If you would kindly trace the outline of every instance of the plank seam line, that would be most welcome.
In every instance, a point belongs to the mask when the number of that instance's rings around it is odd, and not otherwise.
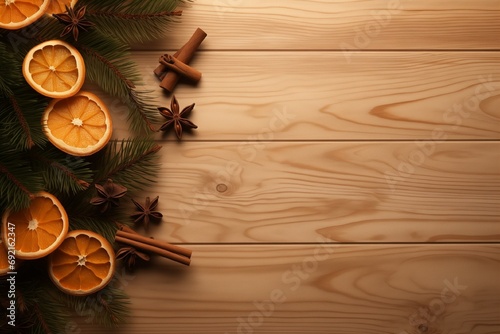
[[[385,143],[383,142],[392,143],[413,143],[417,141],[420,142],[436,142],[431,139],[422,139],[416,138],[414,139],[372,139],[374,140],[366,139],[291,139],[269,140],[260,140],[238,139],[231,139],[223,140],[211,139],[203,140],[183,139],[183,142],[204,143],[202,142],[211,143],[287,143],[351,143],[349,142],[358,143],[378,143],[376,142]],[[448,139],[438,143],[442,144],[450,142],[457,143],[500,143],[500,139],[471,139],[467,140],[461,139]],[[176,143],[178,140],[170,139],[157,139],[156,142],[167,143]]]
[[[372,245],[376,246],[391,245],[425,245],[429,246],[448,245],[490,245],[495,246],[500,245],[500,241],[494,242],[490,241],[480,242],[477,241],[473,242],[323,242],[285,242],[287,243],[271,242],[239,242],[217,243],[171,243],[175,245],[200,246],[296,246],[319,245],[343,246],[346,245]]]
[[[267,52],[304,52],[327,53],[343,53],[347,51],[350,53],[358,54],[374,52],[381,53],[397,52],[398,53],[420,53],[425,52],[448,53],[472,53],[476,52],[493,53],[500,52],[500,49],[377,49],[355,50],[325,49],[200,49],[196,52]],[[166,53],[172,53],[178,51],[175,49],[164,49],[160,50],[156,49],[140,49],[132,49],[130,50],[137,53],[140,52],[149,53],[153,52]]]

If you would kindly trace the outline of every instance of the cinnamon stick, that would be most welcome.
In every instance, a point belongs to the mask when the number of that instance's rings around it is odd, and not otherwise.
[[[190,258],[177,254],[168,251],[164,249],[147,244],[116,235],[115,241],[135,247],[170,259],[185,265],[190,265]]]
[[[187,43],[180,49],[178,53],[175,57],[184,63],[188,64],[192,58],[195,52],[207,35],[201,28],[197,28]],[[162,79],[160,86],[168,92],[172,92],[179,79],[179,74],[173,71],[168,71],[166,75]]]
[[[197,82],[202,78],[202,73],[190,66],[182,62],[175,57],[166,54],[161,56],[159,62],[165,66],[169,70],[175,71],[177,73],[182,76],[195,82]]]
[[[163,79],[167,73],[168,70],[166,66],[160,63],[155,69],[153,72],[160,80],[164,80]],[[176,52],[173,56],[177,58],[179,54],[184,47],[184,46]]]
[[[137,232],[128,226],[120,223],[116,223],[117,227],[118,225],[119,230],[126,232],[132,233],[134,234],[138,234]]]
[[[117,230],[116,236],[122,237],[149,245],[154,246],[185,257],[190,258],[192,254],[192,251],[188,249],[175,245],[165,242],[143,236],[139,234],[127,232],[122,230]]]

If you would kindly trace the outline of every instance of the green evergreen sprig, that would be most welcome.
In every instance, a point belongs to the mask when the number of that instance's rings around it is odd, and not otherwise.
[[[0,156],[0,209],[2,213],[7,209],[19,210],[28,206],[30,199],[36,193],[40,191],[44,188],[43,179],[40,175],[34,172],[24,153],[10,149],[6,144],[0,144],[0,150],[2,153]]]
[[[16,313],[15,327],[5,324],[3,319],[8,319],[0,312],[1,317],[0,326],[0,332],[5,333],[29,333],[34,334],[65,333],[66,325],[70,319],[70,314],[64,304],[58,300],[57,296],[60,292],[50,280],[47,273],[47,262],[45,258],[34,260],[29,262],[30,265],[21,265],[17,271],[16,280],[15,300],[17,308]],[[0,291],[8,291],[8,283],[3,276],[0,281]],[[2,329],[7,330],[2,332]]]
[[[47,104],[47,99],[33,94],[30,87],[23,85],[12,86],[15,93],[6,97],[0,98],[0,140],[14,150],[26,150],[36,145],[42,146],[47,140],[43,133],[40,121],[40,117]]]
[[[132,211],[130,205],[126,205],[130,197],[134,197],[138,191],[142,190],[149,185],[153,184],[159,167],[157,153],[161,147],[152,140],[145,138],[134,138],[126,140],[111,140],[104,150],[89,159],[91,163],[88,167],[93,170],[93,177],[88,188],[73,195],[60,198],[66,210],[70,220],[70,229],[86,229],[101,234],[113,243],[117,228],[115,222],[128,220]],[[121,199],[120,207],[111,209],[103,214],[98,208],[90,204],[90,199],[97,195],[94,184],[103,184],[108,178],[128,189],[126,198]]]
[[[42,131],[40,121],[40,116],[48,102],[48,99],[34,92],[25,81],[21,71],[22,58],[17,57],[10,45],[2,41],[0,44],[0,141],[15,150],[23,150],[28,149],[36,145],[42,145],[47,141]]]
[[[7,324],[6,309],[3,304],[0,310],[0,333],[22,333],[39,334],[66,333],[73,316],[83,318],[85,322],[110,328],[115,328],[126,323],[130,315],[129,303],[129,297],[117,284],[119,280],[117,274],[109,285],[96,293],[86,296],[73,296],[62,292],[52,283],[47,274],[47,261],[44,259],[32,260],[29,266],[25,264],[20,267],[16,279],[16,327]],[[0,277],[0,291],[9,291],[9,283],[4,277]]]
[[[141,86],[141,76],[138,67],[130,58],[129,47],[112,38],[103,35],[96,30],[82,36],[76,45],[82,54],[87,68],[87,78],[98,85],[105,92],[114,97],[116,97],[128,107],[129,111],[128,120],[130,124],[132,131],[136,133],[143,133],[151,131],[151,124],[157,123],[157,109],[149,102],[153,99],[145,92],[138,90],[138,86]]]
[[[93,0],[80,0],[77,6],[87,6],[87,19],[95,24],[97,29],[104,33],[115,37],[125,43],[139,43],[163,37],[169,24],[182,13],[175,9],[186,0],[156,1],[152,1],[134,0],[117,2],[112,0],[97,1]]]
[[[88,215],[83,214],[78,214],[73,211],[68,212],[70,223],[70,230],[76,230],[83,229],[92,231],[98,233],[104,237],[112,244],[114,243],[115,235],[117,231],[118,227],[114,222],[109,216],[98,215],[94,214],[94,212]]]
[[[55,195],[59,198],[72,196],[79,192],[87,189],[93,179],[93,172],[90,167],[90,162],[83,158],[69,155],[55,148],[51,145],[47,145],[45,149],[35,148],[28,153],[30,162],[32,160],[33,169],[42,176],[44,184],[45,190]]]
[[[46,284],[40,285],[34,291],[30,291],[33,295],[32,298],[26,306],[26,312],[30,313],[33,319],[32,320],[33,326],[30,333],[42,334],[49,333],[64,333],[65,330],[70,318],[70,313],[65,309],[65,305],[61,303],[55,298],[51,296],[54,292],[55,288],[50,286],[47,281]],[[29,292],[28,288],[24,290]],[[43,302],[39,301],[43,298]]]
[[[118,183],[128,188],[129,192],[142,190],[146,187],[153,184],[159,168],[159,164],[156,153],[162,148],[151,139],[137,138],[132,138],[127,140],[112,140],[103,151],[98,154],[96,163],[102,167],[96,171],[94,182],[98,183],[103,182],[109,178]]]
[[[0,40],[0,97],[6,98],[13,95],[12,87],[22,78],[21,69],[20,65],[15,56],[11,51],[10,47],[4,41]]]
[[[95,193],[94,185],[110,178],[128,188],[127,197],[135,196],[136,192],[154,183],[159,167],[157,153],[161,147],[148,137],[142,137],[146,133],[150,133],[157,116],[156,104],[151,92],[143,90],[140,72],[136,64],[130,59],[130,44],[164,37],[168,24],[175,21],[180,12],[176,11],[177,6],[191,0],[170,0],[154,1],[132,0],[79,0],[76,7],[87,6],[86,18],[96,25],[89,30],[82,32],[76,43],[70,35],[60,37],[63,27],[54,17],[46,15],[29,26],[15,31],[0,30],[0,215],[7,210],[19,210],[27,207],[32,196],[43,190],[49,191],[58,197],[68,213],[71,229],[85,229],[97,232],[113,242],[117,227],[115,223],[129,216],[127,205],[129,198],[124,199],[124,205],[103,215],[88,202]],[[106,93],[128,108],[128,121],[133,134],[142,136],[125,140],[113,140],[101,152],[89,157],[73,157],[61,152],[48,143],[41,126],[41,116],[50,99],[42,96],[36,92],[26,83],[22,74],[22,62],[27,52],[36,45],[50,39],[62,39],[78,48],[86,64],[87,81],[95,83]],[[21,333],[63,333],[72,316],[93,315],[86,319],[92,323],[112,327],[118,327],[126,322],[130,312],[128,298],[122,290],[111,284],[99,292],[86,297],[69,296],[58,290],[48,277],[46,258],[25,261],[19,269],[16,279],[16,299],[18,316],[16,330]],[[6,328],[4,300],[0,298],[0,333]],[[5,276],[0,278],[0,291],[6,291],[8,284]]]
[[[108,285],[97,293],[87,296],[72,296],[65,294],[60,294],[60,300],[78,316],[83,317],[84,321],[89,322],[109,328],[113,328],[128,322],[130,314],[129,304],[130,304],[128,296],[121,288],[113,286],[113,281]],[[113,280],[116,282],[116,278]]]

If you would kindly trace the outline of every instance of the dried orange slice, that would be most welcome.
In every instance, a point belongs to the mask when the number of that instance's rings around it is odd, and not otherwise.
[[[58,249],[51,254],[49,258],[49,274],[52,280],[57,287],[68,294],[77,295],[87,295],[95,292],[105,287],[111,280],[113,276],[115,268],[115,253],[110,243],[102,236],[96,233],[85,230],[75,230],[68,233],[65,239]]]
[[[37,20],[43,15],[48,7],[50,0],[6,0],[0,2],[0,28],[11,30],[19,29],[29,25]]]
[[[76,4],[77,0],[49,0],[49,5],[47,10],[46,11],[47,14],[53,14],[64,13],[66,10],[65,6],[72,7]]]
[[[68,231],[69,224],[68,217],[64,208],[56,197],[46,192],[40,192],[32,199],[28,208],[18,211],[13,211],[7,210],[2,217],[2,229],[1,231],[3,242],[7,244],[9,232],[15,231],[15,253],[17,258],[24,259],[35,259],[43,257],[55,250],[62,242]]]
[[[24,78],[32,88],[41,94],[49,97],[58,98],[63,98],[75,95],[81,88],[85,79],[85,66],[83,58],[77,49],[65,42],[58,40],[49,40],[34,47],[28,52],[24,59],[22,69]]]
[[[86,156],[95,153],[104,147],[110,140],[112,133],[112,122],[110,114],[105,104],[95,95],[89,92],[81,92],[76,95],[65,99],[59,99],[51,101],[45,111],[42,118],[42,126],[50,142],[64,152],[77,156]]]

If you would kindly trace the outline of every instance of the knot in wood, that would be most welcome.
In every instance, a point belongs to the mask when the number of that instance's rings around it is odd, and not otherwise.
[[[421,324],[420,326],[419,324],[418,330],[421,332],[426,332],[428,331],[428,327],[425,325]]]
[[[228,188],[227,185],[223,184],[219,184],[216,186],[216,190],[221,193],[227,191]]]

